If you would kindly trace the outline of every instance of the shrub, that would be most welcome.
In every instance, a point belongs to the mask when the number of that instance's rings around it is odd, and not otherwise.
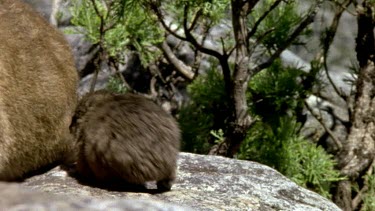
[[[287,117],[281,117],[278,122],[278,127],[262,122],[258,122],[255,127],[250,130],[247,138],[242,146],[238,158],[256,161],[267,165],[277,170],[303,187],[308,188],[326,197],[330,197],[329,191],[332,183],[341,179],[338,171],[334,169],[335,164],[332,155],[327,154],[322,147],[303,139],[298,133],[299,125],[293,118]]]
[[[121,79],[117,76],[113,76],[111,77],[110,77],[106,88],[110,91],[117,93],[123,94],[127,92],[127,90],[124,84]]]
[[[213,138],[215,138],[209,134],[211,130],[216,130],[223,129],[226,121],[225,117],[229,117],[226,114],[228,108],[224,86],[224,82],[221,73],[214,69],[210,69],[206,74],[201,75],[188,86],[188,93],[190,97],[190,103],[182,108],[179,114],[179,122],[183,133],[182,150],[197,153],[201,153],[205,154],[209,151],[210,147],[214,142]]]

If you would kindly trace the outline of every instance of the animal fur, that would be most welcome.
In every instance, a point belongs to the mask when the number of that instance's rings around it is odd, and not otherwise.
[[[80,151],[78,156],[77,169],[80,174],[87,178],[94,178],[99,181],[113,181],[122,180],[128,183],[137,184],[142,184],[148,181],[157,181],[158,190],[170,190],[176,174],[176,163],[180,145],[180,131],[177,123],[173,117],[156,104],[144,97],[130,93],[122,95],[113,94],[103,90],[84,96],[78,105],[72,128],[72,131],[78,141]]]
[[[22,179],[25,175],[54,163],[64,162],[65,157],[72,149],[72,142],[70,138],[69,128],[76,104],[76,93],[78,78],[70,48],[61,33],[50,25],[36,12],[27,5],[17,0],[0,0],[0,180],[12,181]]]

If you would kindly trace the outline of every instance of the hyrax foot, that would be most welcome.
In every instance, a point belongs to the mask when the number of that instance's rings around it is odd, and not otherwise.
[[[173,183],[173,180],[169,179],[168,179],[165,180],[157,181],[157,189],[162,192],[169,191],[170,191]]]

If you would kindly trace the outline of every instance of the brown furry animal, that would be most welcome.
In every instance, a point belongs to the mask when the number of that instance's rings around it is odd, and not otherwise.
[[[96,180],[105,182],[118,181],[122,181],[133,184],[143,184],[147,181],[157,181],[158,190],[164,191],[170,190],[176,174],[176,163],[180,145],[180,131],[177,123],[173,117],[156,104],[142,96],[131,94],[118,95],[102,90],[87,95],[83,97],[78,106],[76,113],[76,122],[73,121],[72,131],[77,138],[80,149],[80,153],[78,157],[77,167],[78,173],[89,179],[94,177]]]
[[[70,138],[69,128],[76,104],[76,93],[78,78],[71,51],[62,34],[50,25],[37,13],[27,5],[17,0],[0,0],[0,180],[8,181],[22,179],[27,174],[63,160],[70,151],[72,146]]]

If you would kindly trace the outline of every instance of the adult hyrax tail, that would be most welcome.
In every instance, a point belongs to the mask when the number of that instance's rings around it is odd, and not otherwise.
[[[34,171],[60,161],[69,149],[69,127],[76,103],[76,92],[78,76],[74,66],[73,59],[68,45],[61,34],[28,6],[16,0],[0,0],[0,180],[17,180]]]
[[[162,191],[170,190],[176,174],[176,165],[180,144],[180,131],[177,123],[174,118],[160,107],[151,101],[141,96],[133,94],[116,95],[102,90],[84,96],[78,105],[75,118],[75,125],[71,128],[78,141],[81,150],[78,158],[77,167],[78,173],[89,179],[94,178],[99,181],[107,182],[116,181],[123,181],[127,183],[138,184],[143,184],[147,181],[157,181],[158,189]]]

